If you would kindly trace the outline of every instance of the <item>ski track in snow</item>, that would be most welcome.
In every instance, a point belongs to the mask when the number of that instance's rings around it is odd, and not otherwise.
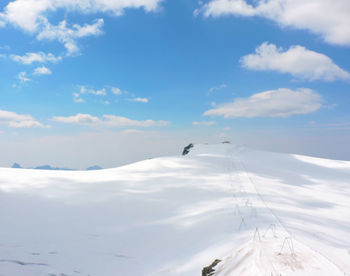
[[[231,186],[233,189],[233,195],[236,213],[240,216],[241,220],[239,231],[243,225],[246,227],[248,221],[258,216],[255,206],[259,200],[270,213],[272,217],[272,223],[265,225],[266,231],[262,236],[256,223],[254,235],[249,243],[244,245],[232,255],[230,255],[222,262],[217,266],[215,275],[221,276],[226,275],[286,275],[290,274],[295,275],[305,275],[304,263],[313,269],[308,269],[308,275],[347,275],[335,263],[315,250],[308,248],[305,244],[301,244],[276,214],[268,205],[258,190],[254,181],[249,175],[243,162],[239,157],[239,152],[245,149],[237,147],[234,153],[231,148],[227,153]],[[233,184],[245,182],[240,179],[234,180],[232,176],[232,170],[238,175],[239,170],[243,172],[248,184],[237,187]],[[252,209],[248,215],[244,215],[240,210],[245,207]],[[252,190],[249,197],[247,189],[251,185]],[[237,191],[241,195],[238,200]],[[272,237],[267,235],[270,230]],[[257,222],[251,221],[252,225]]]
[[[119,168],[88,172],[46,171],[0,168],[0,276],[57,276],[88,275],[93,276],[176,275],[187,276],[200,275],[202,267],[210,265],[215,259],[223,260],[216,267],[216,276],[231,275],[350,275],[350,162],[323,159],[298,155],[269,153],[226,144],[214,145],[196,145],[187,156],[157,158],[140,162]]]

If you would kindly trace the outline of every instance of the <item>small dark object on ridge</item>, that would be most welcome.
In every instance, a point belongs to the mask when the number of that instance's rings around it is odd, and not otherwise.
[[[216,259],[211,265],[203,268],[202,271],[202,276],[212,276],[215,271],[213,268],[220,262],[222,261],[218,259]]]
[[[185,147],[182,153],[182,155],[184,155],[188,154],[190,150],[194,145],[191,143],[189,145]]]

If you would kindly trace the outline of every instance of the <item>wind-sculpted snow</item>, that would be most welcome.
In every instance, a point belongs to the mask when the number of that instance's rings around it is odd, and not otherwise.
[[[209,265],[216,259],[223,260],[215,267],[217,275],[350,275],[350,162],[329,160],[297,155],[270,153],[251,150],[227,144],[222,145],[195,145],[188,155],[147,160],[119,168],[95,171],[50,171],[0,168],[0,276],[39,276],[76,275],[93,276],[176,275],[187,276],[200,275],[202,268]]]

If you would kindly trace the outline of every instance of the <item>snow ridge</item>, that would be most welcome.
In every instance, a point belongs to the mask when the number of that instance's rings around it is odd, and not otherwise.
[[[235,213],[240,216],[239,232],[243,225],[246,229],[248,220],[251,226],[255,224],[255,230],[251,240],[246,243],[233,253],[232,255],[226,256],[224,261],[217,266],[215,275],[219,276],[228,275],[308,275],[348,275],[332,261],[298,241],[291,231],[268,205],[258,190],[253,178],[248,173],[245,165],[239,157],[239,153],[245,149],[241,147],[230,147],[227,152],[227,157],[229,160],[229,170],[231,186],[233,190],[233,195],[235,207]],[[266,225],[256,220],[259,215],[255,206],[257,198],[270,213],[273,218],[270,224]],[[248,180],[247,185],[235,187],[235,183],[243,183],[242,179],[236,180],[232,178],[232,169],[235,175],[239,175],[239,171],[243,171],[244,177]],[[241,209],[250,208],[250,212],[242,212]],[[265,232],[262,236],[259,230],[265,227]],[[249,190],[249,185],[254,190]]]
[[[215,266],[215,276],[232,275],[307,275],[350,275],[350,162],[323,159],[298,155],[263,152],[228,144],[213,145],[195,145],[188,155],[150,159],[119,168],[91,171],[46,171],[0,168],[0,275],[5,276],[46,276],[50,275],[131,276],[137,275],[156,276],[187,276],[200,275],[201,271],[216,259],[223,260]]]

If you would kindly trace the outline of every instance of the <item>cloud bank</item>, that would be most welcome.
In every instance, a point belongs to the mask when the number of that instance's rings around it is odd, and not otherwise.
[[[18,113],[2,110],[0,110],[0,124],[5,125],[12,128],[33,128],[37,127],[38,128],[45,128],[50,127],[44,125],[38,121],[34,119],[31,115],[21,114],[16,114]]]
[[[141,8],[148,12],[154,11],[158,9],[159,5],[162,0],[129,0],[117,1],[95,0],[76,0],[72,1],[64,0],[15,0],[8,3],[0,14],[0,27],[4,27],[9,24],[19,28],[26,32],[36,36],[37,40],[56,40],[62,43],[67,50],[67,54],[71,55],[79,53],[79,47],[77,43],[77,39],[89,36],[101,35],[104,21],[100,18],[95,20],[94,23],[81,25],[77,24],[69,25],[66,20],[63,20],[56,25],[51,24],[49,20],[49,15],[59,10],[63,10],[67,12],[75,12],[85,14],[107,13],[116,16],[121,16],[126,9],[136,9]]]
[[[81,125],[89,126],[94,127],[140,127],[144,128],[148,127],[165,126],[169,125],[168,121],[141,120],[135,120],[124,117],[112,115],[104,115],[100,118],[89,114],[79,114],[81,113],[75,115],[66,117],[62,116],[53,116],[52,121],[63,123]]]
[[[322,99],[319,94],[310,89],[303,88],[295,90],[285,88],[281,88],[276,90],[271,90],[255,94],[248,98],[238,98],[231,102],[220,105],[215,108],[206,111],[203,115],[206,116],[221,116],[225,118],[234,118],[243,117],[247,118],[262,117],[279,117],[283,118],[295,115],[305,115],[316,111],[322,108]]]
[[[48,75],[52,74],[52,71],[46,67],[44,66],[39,67],[35,68],[34,72],[32,73],[35,75]]]
[[[254,1],[240,0],[211,0],[195,11],[195,15],[202,14],[206,17],[216,17],[232,15],[246,17],[260,17],[269,19],[275,22],[282,27],[291,27],[297,29],[304,29],[321,36],[326,43],[350,46],[350,1],[346,0],[258,0]]]
[[[196,121],[192,122],[192,125],[201,126],[211,126],[216,124],[216,122],[214,121]]]
[[[62,57],[58,56],[57,57],[55,56],[51,53],[46,54],[42,52],[32,53],[34,52],[29,52],[22,56],[18,55],[11,55],[10,58],[15,61],[20,63],[28,65],[34,63],[48,63],[46,62],[56,63],[62,60]]]
[[[315,80],[333,81],[338,79],[343,80],[350,80],[350,73],[342,69],[338,66],[327,56],[307,49],[301,46],[293,46],[286,50],[279,48],[276,45],[265,42],[256,48],[254,55],[253,53],[242,57],[240,61],[243,67],[252,70],[264,71],[269,70],[276,71],[282,73],[288,73],[298,78],[314,81]]]

